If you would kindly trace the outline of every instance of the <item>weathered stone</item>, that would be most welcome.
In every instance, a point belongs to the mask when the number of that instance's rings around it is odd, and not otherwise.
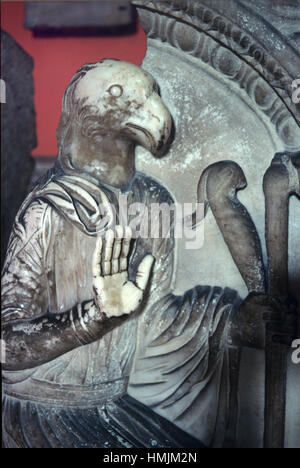
[[[74,75],[63,96],[62,113],[57,133],[59,153],[56,165],[32,190],[15,221],[2,279],[2,303],[3,339],[6,345],[5,377],[4,432],[4,447],[153,447],[203,447],[201,443],[135,400],[124,395],[139,333],[148,332],[148,327],[139,321],[145,319],[157,301],[168,293],[172,270],[174,239],[170,236],[160,239],[135,235],[129,224],[136,217],[129,211],[127,224],[115,226],[113,213],[121,210],[118,204],[121,195],[127,196],[129,207],[137,203],[148,208],[159,201],[171,203],[171,198],[164,188],[144,175],[135,173],[135,145],[141,144],[159,158],[164,143],[169,139],[172,123],[170,113],[159,96],[154,79],[145,71],[130,63],[109,59],[92,64],[86,64]],[[61,419],[64,429],[49,422],[53,417]],[[30,395],[25,412],[22,400]],[[85,431],[86,423],[93,428],[92,434]],[[71,416],[76,425],[66,423]],[[150,327],[156,333],[158,327]],[[58,360],[60,369],[56,372]]]
[[[6,103],[1,104],[1,164],[2,168],[1,175],[1,265],[3,260],[8,240],[15,215],[27,192],[28,185],[35,161],[30,157],[30,152],[36,145],[35,116],[33,97],[34,90],[32,73],[33,67],[33,60],[14,40],[10,35],[1,30],[1,77],[6,83]]]
[[[247,188],[240,190],[238,196],[249,212],[257,228],[262,245],[265,266],[267,262],[265,235],[265,202],[263,190],[263,177],[276,152],[300,150],[300,104],[294,100],[292,83],[299,77],[300,58],[296,48],[299,28],[296,20],[299,14],[299,1],[288,0],[284,2],[259,1],[179,0],[135,0],[141,23],[148,37],[148,46],[143,67],[153,75],[160,86],[162,98],[170,110],[175,123],[175,138],[166,157],[155,162],[145,150],[138,149],[138,169],[155,177],[163,183],[180,203],[194,202],[199,175],[212,164],[227,160],[238,163],[243,170],[247,181]],[[243,298],[247,295],[247,288],[211,211],[207,212],[205,226],[205,239],[203,248],[198,250],[185,250],[183,242],[179,241],[177,247],[178,262],[176,276],[176,290],[179,294],[192,284],[205,284],[236,289]],[[242,353],[242,364],[237,444],[241,446],[261,446],[263,442],[264,420],[264,352],[244,349]],[[291,294],[299,300],[300,256],[300,204],[296,197],[291,197],[289,227],[289,286]],[[299,445],[300,400],[293,394],[299,386],[299,370],[288,355],[288,383],[287,392],[292,405],[287,404],[286,446]],[[161,413],[170,418],[170,409],[161,409]],[[257,390],[249,392],[249,381]],[[131,395],[140,398],[133,386]],[[183,419],[180,426],[187,428]]]
[[[299,236],[298,200],[300,188],[299,108],[292,98],[291,82],[295,79],[297,53],[280,34],[238,1],[222,2],[215,0],[139,0],[142,22],[150,38],[145,66],[153,75],[131,64],[111,59],[83,65],[73,77],[65,90],[58,132],[58,156],[55,166],[32,190],[15,223],[2,281],[3,338],[6,344],[4,399],[4,446],[9,447],[116,447],[196,447],[204,445],[211,447],[289,447],[298,445],[299,403],[299,375],[288,350],[297,331],[297,309],[291,294],[297,296]],[[184,203],[201,202],[203,213],[184,213]],[[92,434],[86,434],[85,426],[94,427]],[[156,418],[157,413],[174,424]]]
[[[300,49],[300,4],[299,0],[241,0],[241,3],[255,12],[274,27],[278,31],[282,34],[289,43],[299,51]]]

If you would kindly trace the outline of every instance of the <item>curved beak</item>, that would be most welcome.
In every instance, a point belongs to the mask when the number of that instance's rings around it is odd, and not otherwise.
[[[139,144],[150,151],[154,155],[158,157],[161,156],[171,133],[172,123],[172,119],[170,113],[160,97],[156,92],[154,92],[147,100],[143,106],[141,106],[125,125],[126,133],[129,133],[135,140]]]

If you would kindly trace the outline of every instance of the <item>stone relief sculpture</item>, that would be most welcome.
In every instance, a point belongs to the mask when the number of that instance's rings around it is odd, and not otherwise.
[[[142,26],[148,37],[146,55],[142,65],[159,82],[162,98],[170,110],[175,123],[176,134],[165,158],[155,162],[146,151],[138,147],[136,163],[138,169],[158,179],[168,188],[179,203],[195,202],[199,175],[203,174],[203,183],[210,171],[208,166],[228,161],[239,165],[246,180],[240,175],[240,187],[238,187],[238,168],[235,169],[237,187],[232,186],[231,198],[235,201],[234,190],[238,188],[237,198],[247,210],[256,228],[261,245],[265,271],[272,262],[273,253],[269,258],[266,245],[271,243],[264,230],[269,227],[275,233],[274,228],[265,217],[267,196],[263,192],[264,177],[276,153],[298,153],[300,148],[300,107],[294,91],[299,73],[299,36],[296,32],[299,18],[299,2],[283,1],[279,4],[266,0],[253,1],[185,0],[135,0]],[[235,236],[231,246],[227,241],[232,228],[220,229],[223,220],[218,217],[218,211],[212,202],[205,218],[205,236],[203,248],[195,250],[186,250],[184,243],[179,239],[176,244],[177,265],[174,281],[174,292],[180,295],[192,285],[205,284],[234,288],[244,300],[249,292],[249,279],[245,275],[251,265],[251,260],[246,256],[234,259],[233,255],[239,251],[243,236]],[[265,371],[267,367],[265,352],[244,347],[240,350],[240,370],[237,382],[238,399],[235,403],[237,422],[236,445],[244,447],[260,447],[268,445],[265,439],[266,425],[265,413],[267,409]],[[282,266],[288,262],[289,292],[299,303],[300,251],[299,221],[300,206],[295,189],[289,200],[289,218],[286,217],[286,204],[281,217],[273,217],[272,224],[281,220],[281,235],[277,245],[282,254],[275,256]],[[286,361],[286,386],[283,378],[279,381],[286,394],[286,405],[281,402],[281,425],[285,415],[284,446],[289,447],[299,446],[300,401],[296,391],[300,384],[299,366],[292,362],[291,349]],[[218,195],[218,205],[222,194],[222,207],[229,205],[224,182],[224,191]],[[296,168],[290,171],[290,187],[297,185]],[[262,287],[263,282],[255,274],[253,286]],[[260,273],[259,263],[254,261],[252,267]],[[195,423],[194,432],[200,434],[201,429]],[[287,231],[288,222],[288,254],[286,253]],[[183,421],[181,427],[188,427],[189,423]],[[283,267],[280,278],[286,278]],[[256,234],[252,238],[254,252]],[[274,205],[280,206],[278,198]],[[246,216],[245,221],[251,227]]]
[[[170,186],[171,155],[179,168],[179,149],[190,150],[193,145],[186,126],[188,120],[181,93],[166,95],[174,80],[168,78],[156,63],[155,44],[150,44],[145,62],[146,69],[153,67],[153,75],[129,63],[108,59],[85,65],[75,74],[64,93],[61,119],[58,129],[58,157],[55,166],[33,189],[21,207],[11,235],[2,277],[2,314],[6,356],[4,376],[4,447],[242,447],[241,436],[243,415],[239,408],[243,371],[243,348],[251,348],[266,353],[266,391],[265,446],[284,446],[284,407],[286,370],[287,350],[297,333],[297,305],[288,288],[288,201],[291,194],[299,195],[299,155],[294,147],[277,154],[270,167],[271,157],[267,162],[260,181],[265,193],[267,255],[261,241],[260,221],[256,222],[252,206],[241,197],[250,185],[241,160],[227,153],[213,162],[209,156],[197,173],[194,198],[204,205],[205,226],[214,226],[224,243],[224,252],[230,256],[246,287],[246,292],[233,282],[229,263],[224,285],[210,281],[207,263],[219,264],[221,258],[209,248],[185,253],[189,260],[194,255],[194,261],[184,265],[181,259],[182,246],[175,236],[176,217],[170,216],[168,231],[164,236],[143,235],[143,227],[155,224],[163,231],[161,218],[151,219],[151,205],[174,205],[174,197],[166,186]],[[164,5],[171,7],[167,17],[168,27],[158,29],[165,32],[181,27],[180,17],[173,22],[170,12],[177,2],[147,2],[142,2],[145,25],[154,16],[156,23],[162,21]],[[182,265],[184,274],[208,279],[181,293],[177,280]],[[140,218],[130,209],[125,224],[120,201],[126,199],[126,205],[147,208]],[[167,45],[160,51],[168,64],[174,64],[171,49]],[[184,181],[177,193],[177,199],[186,185]],[[195,214],[192,218],[196,231],[198,219]],[[276,223],[273,212],[281,214]]]

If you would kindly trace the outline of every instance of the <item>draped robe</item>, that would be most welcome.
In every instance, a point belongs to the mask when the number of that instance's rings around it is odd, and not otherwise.
[[[174,270],[175,243],[172,225],[169,238],[139,238],[134,240],[129,263],[129,277],[134,278],[138,265],[145,254],[150,253],[156,258],[148,294],[142,312],[131,316],[128,320],[94,343],[79,347],[51,361],[31,369],[4,372],[3,432],[5,447],[109,447],[178,446],[172,438],[172,426],[164,425],[158,415],[164,417],[207,446],[224,446],[227,442],[234,443],[235,423],[234,419],[236,370],[232,364],[236,358],[235,350],[228,345],[228,330],[231,317],[241,301],[234,291],[210,286],[199,286],[179,297],[171,292],[171,283]],[[48,310],[57,314],[62,314],[76,305],[93,298],[92,277],[92,259],[97,235],[103,233],[107,227],[98,208],[101,203],[106,206],[108,215],[110,204],[117,209],[120,190],[79,174],[67,175],[54,172],[45,182],[35,187],[20,209],[11,236],[2,275],[2,323],[12,323],[26,332],[26,320],[45,315]],[[129,205],[137,201],[148,207],[153,203],[173,203],[172,198],[165,188],[149,177],[137,172],[126,190]],[[149,418],[146,407],[154,410],[148,427],[145,421]],[[181,433],[183,445],[185,435]]]

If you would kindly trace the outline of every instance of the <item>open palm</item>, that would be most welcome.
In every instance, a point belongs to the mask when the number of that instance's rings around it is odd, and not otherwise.
[[[115,230],[108,230],[104,238],[98,237],[93,259],[93,286],[95,297],[95,302],[100,311],[105,313],[109,317],[116,317],[136,311],[142,301],[145,289],[148,284],[151,268],[155,258],[151,255],[146,255],[139,265],[137,272],[135,282],[129,280],[127,268],[128,264],[128,257],[132,235],[131,229],[128,227],[117,226]]]

